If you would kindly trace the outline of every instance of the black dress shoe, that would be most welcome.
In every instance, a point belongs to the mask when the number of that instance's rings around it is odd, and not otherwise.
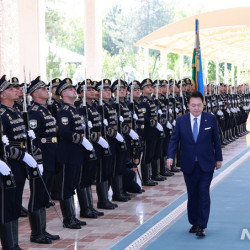
[[[52,240],[59,240],[60,239],[59,235],[52,235],[46,231],[42,233],[44,234],[44,236],[49,239]]]
[[[199,227],[196,233],[196,236],[201,237],[205,237],[206,236],[204,228]]]
[[[84,226],[88,224],[84,221],[82,221],[78,219],[75,217],[73,218],[76,223],[81,226]]]
[[[104,216],[104,212],[102,212],[98,211],[93,208],[91,208],[91,211],[94,213],[98,216]]]
[[[195,225],[194,225],[190,228],[189,233],[196,233],[199,227]]]

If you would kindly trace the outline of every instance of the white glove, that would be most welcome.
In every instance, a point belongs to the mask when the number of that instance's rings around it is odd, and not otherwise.
[[[84,137],[82,143],[83,146],[86,150],[91,151],[93,150],[93,147],[89,140]]]
[[[124,142],[124,138],[122,136],[118,131],[117,134],[115,138],[116,140],[120,142]]]
[[[174,120],[172,124],[174,127],[176,124],[176,120]]]
[[[169,110],[170,115],[171,114],[173,113],[173,112],[171,108]]]
[[[120,115],[119,120],[120,122],[124,122],[124,118],[121,116]]]
[[[175,112],[178,113],[179,113],[179,109],[177,108],[175,108]]]
[[[93,126],[91,121],[88,121],[88,126],[90,129],[94,127]]]
[[[104,118],[103,123],[105,126],[108,126],[108,122],[106,118],[105,120]]]
[[[163,128],[161,124],[159,123],[157,123],[156,127],[158,131],[162,132],[163,130]]]
[[[2,141],[4,145],[9,145],[9,140],[7,136],[5,135],[2,136]]]
[[[6,163],[0,160],[0,173],[5,176],[10,174],[10,170],[11,171],[9,167],[8,167]]]
[[[171,125],[169,121],[168,121],[166,125],[166,126],[168,129],[172,129],[173,126]]]
[[[162,115],[163,114],[161,109],[159,109],[158,112],[159,115]]]
[[[35,134],[33,130],[28,130],[28,135],[32,140],[36,139],[36,138]]]
[[[131,129],[129,133],[129,136],[134,140],[138,140],[139,138],[138,134],[132,129]]]
[[[26,153],[25,154],[23,160],[28,166],[32,168],[36,168],[37,167],[37,163],[36,161],[30,154]]]
[[[40,172],[41,176],[43,173],[43,164],[38,164],[38,168]]]
[[[133,119],[137,121],[138,119],[138,117],[136,113],[133,114]]]
[[[100,137],[97,143],[102,147],[105,148],[109,148],[109,145],[107,141],[101,136]]]

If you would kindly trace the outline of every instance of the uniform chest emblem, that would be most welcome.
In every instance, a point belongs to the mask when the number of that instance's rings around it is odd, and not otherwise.
[[[30,120],[29,125],[31,129],[35,129],[37,126],[37,120]]]
[[[63,125],[68,125],[68,117],[62,117],[61,120]]]

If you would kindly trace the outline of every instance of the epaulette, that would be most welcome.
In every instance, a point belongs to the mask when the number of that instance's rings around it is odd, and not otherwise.
[[[68,104],[67,106],[66,104],[63,108],[63,110],[68,110],[69,108]]]
[[[0,110],[0,114],[3,115],[5,113],[6,109],[2,108]]]
[[[38,105],[34,105],[31,110],[33,111],[37,111],[39,107]]]

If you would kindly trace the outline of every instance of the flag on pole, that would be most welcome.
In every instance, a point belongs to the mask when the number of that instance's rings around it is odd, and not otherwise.
[[[202,65],[200,48],[199,33],[199,26],[198,19],[196,19],[195,22],[196,29],[195,30],[195,41],[193,54],[192,65],[192,78],[195,84],[195,89],[203,94],[204,97],[203,75],[202,70]]]

